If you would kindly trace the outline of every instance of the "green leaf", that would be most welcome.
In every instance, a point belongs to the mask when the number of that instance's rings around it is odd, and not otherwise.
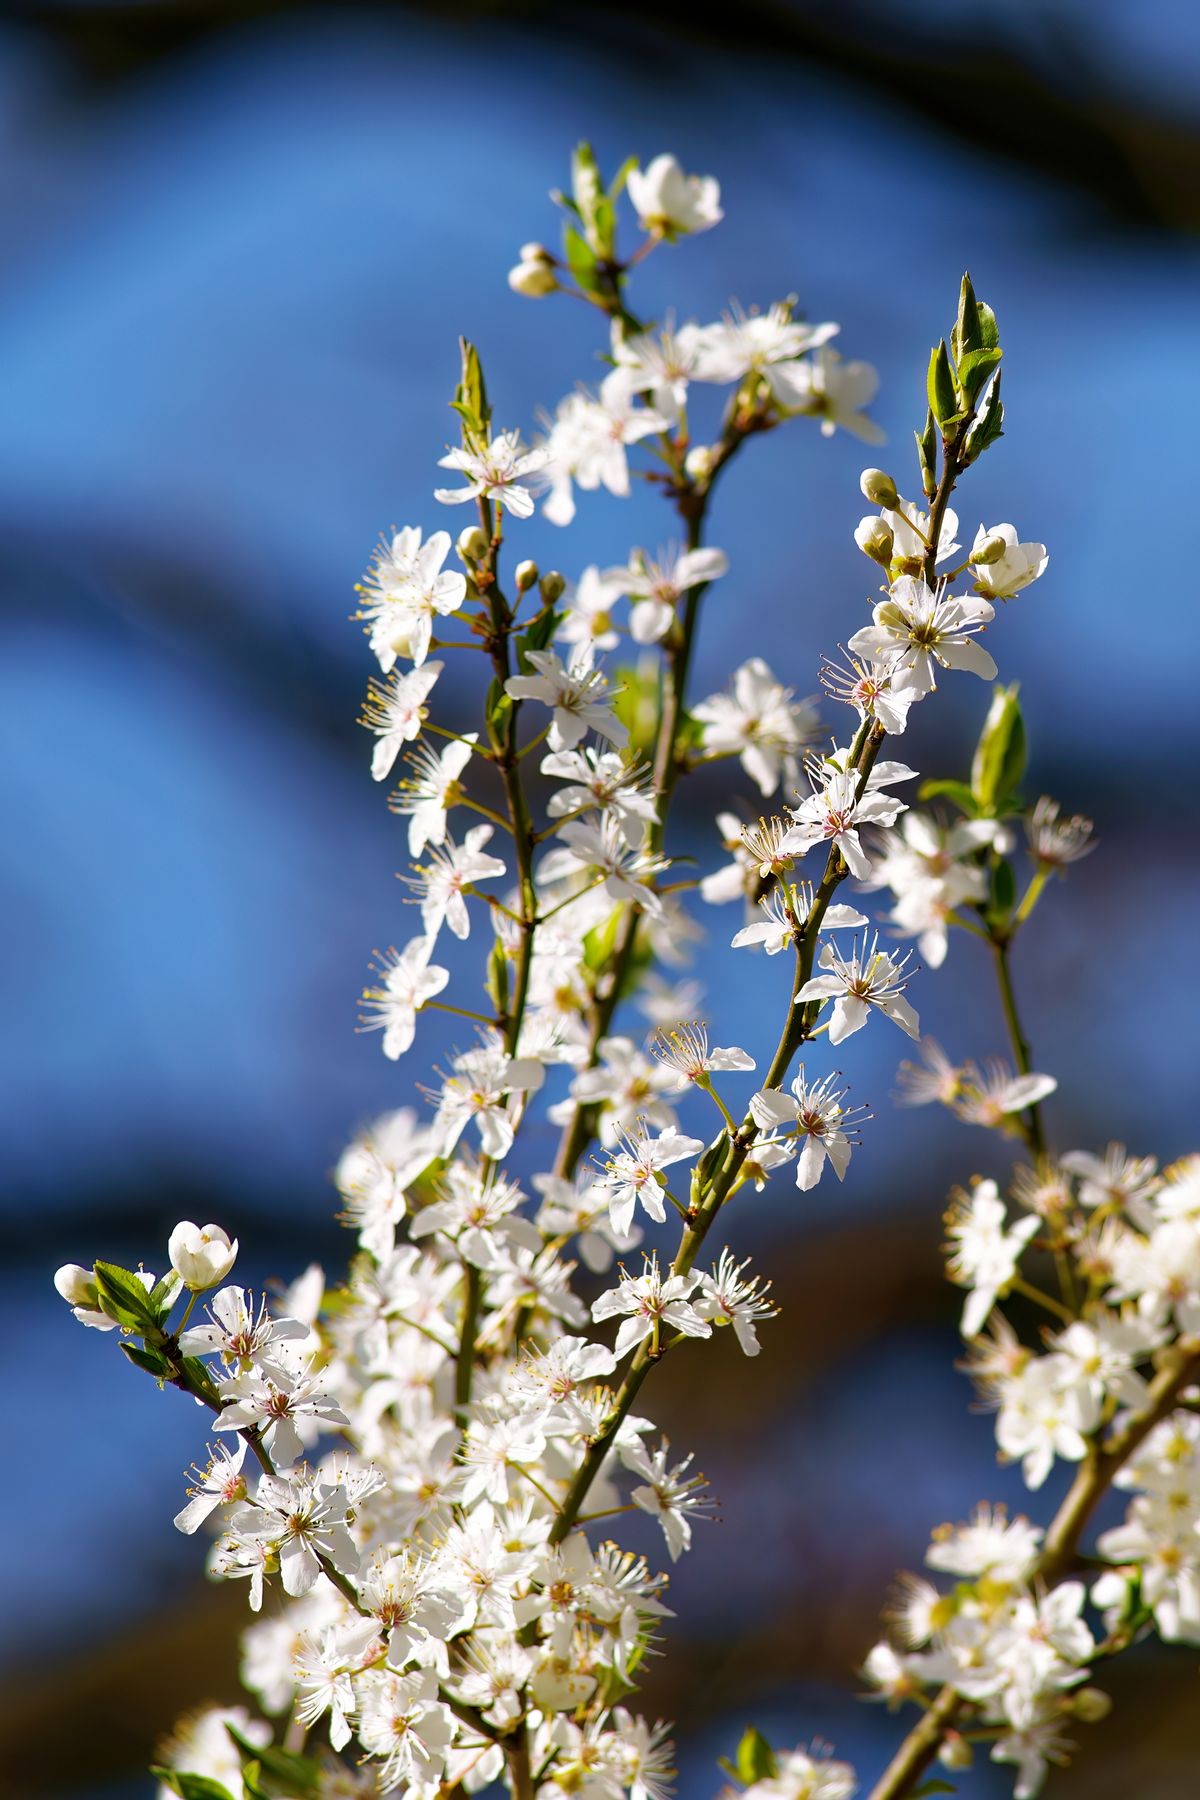
[[[564,252],[569,269],[580,288],[589,293],[599,291],[600,281],[597,272],[597,259],[594,250],[578,231],[569,225],[564,230]]]
[[[639,158],[635,155],[631,155],[621,164],[609,186],[609,198],[615,201],[625,189],[628,177],[631,171],[639,167]]]
[[[941,340],[931,353],[927,376],[927,395],[930,409],[939,427],[944,431],[955,419],[959,411],[959,399],[950,365],[945,340]]]
[[[1003,925],[1010,918],[1016,897],[1016,881],[1012,864],[1002,857],[995,864],[992,872],[991,895],[988,911],[990,918]]]
[[[770,1744],[754,1726],[748,1726],[742,1735],[736,1754],[736,1769],[738,1777],[748,1786],[764,1779],[775,1778],[779,1772],[776,1759]]]
[[[490,683],[485,700],[485,718],[491,739],[494,744],[499,744],[503,738],[513,706],[513,701],[505,692],[503,683],[495,676]]]
[[[977,300],[976,305],[979,322],[982,347],[992,349],[999,347],[999,336],[996,316],[992,308],[985,303]]]
[[[199,1358],[187,1356],[182,1359],[182,1369],[195,1390],[213,1400],[218,1398],[216,1387],[206,1365]]]
[[[475,346],[464,337],[459,339],[461,359],[461,375],[452,406],[462,419],[464,441],[486,440],[489,435],[491,415],[481,363]]]
[[[1003,354],[1002,350],[998,348],[980,348],[964,356],[958,366],[959,381],[966,400],[971,403],[981,391],[989,378],[999,365]]]
[[[971,463],[1003,435],[1003,425],[1004,411],[1000,396],[1001,384],[1001,371],[997,369],[991,383],[982,413],[977,417],[968,434],[962,455],[965,463]]]
[[[923,782],[918,792],[918,798],[923,801],[941,797],[949,800],[969,817],[973,818],[978,815],[978,807],[971,789],[966,783],[951,779],[934,779]]]
[[[143,1283],[134,1273],[114,1264],[100,1261],[94,1265],[94,1274],[102,1309],[120,1323],[139,1330],[157,1328],[157,1318],[150,1304],[150,1297]]]
[[[499,1016],[507,1014],[509,993],[508,970],[508,960],[502,940],[496,937],[488,958],[485,980],[485,989]]]
[[[160,1324],[165,1321],[173,1307],[181,1286],[181,1278],[175,1270],[169,1270],[155,1285],[148,1298],[148,1305]]]
[[[527,658],[529,650],[542,651],[549,645],[562,621],[562,615],[551,608],[545,608],[531,619],[525,631],[514,643],[518,673],[524,674],[530,672]]]
[[[118,1346],[130,1362],[159,1380],[168,1379],[175,1371],[173,1365],[159,1352],[128,1340],[122,1340]]]
[[[235,1796],[222,1784],[208,1777],[175,1770],[162,1766],[152,1766],[149,1772],[183,1800],[235,1800]]]
[[[252,1767],[256,1769],[255,1780],[269,1797],[279,1796],[281,1800],[305,1800],[316,1791],[319,1779],[319,1766],[315,1759],[275,1746],[260,1747],[250,1742],[232,1725],[227,1723],[226,1730],[243,1759],[243,1776]]]
[[[999,817],[1004,802],[1018,791],[1025,771],[1027,756],[1027,742],[1017,683],[1007,686],[997,685],[993,690],[993,697],[974,755],[971,773],[971,789],[982,817]]]

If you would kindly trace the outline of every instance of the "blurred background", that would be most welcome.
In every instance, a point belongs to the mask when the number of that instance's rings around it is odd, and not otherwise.
[[[597,370],[598,321],[583,308],[516,299],[503,280],[520,242],[558,232],[548,195],[584,134],[607,165],[667,149],[723,182],[724,225],[647,263],[640,310],[698,316],[795,292],[808,315],[842,321],[841,349],[879,365],[885,464],[909,492],[928,345],[948,329],[964,265],[1002,322],[1009,434],[961,490],[962,530],[1007,519],[1051,548],[1048,575],[1007,610],[989,645],[1022,688],[1034,746],[1030,785],[1096,817],[1102,848],[1047,899],[1016,961],[1038,1065],[1061,1077],[1053,1130],[1062,1148],[1123,1140],[1166,1161],[1194,1146],[1197,678],[1195,522],[1200,165],[1200,16],[1187,0],[881,0],[595,5],[8,4],[0,17],[0,734],[4,995],[0,1079],[9,1476],[0,1485],[6,1671],[0,1690],[0,1769],[11,1793],[91,1800],[146,1796],[152,1744],[185,1705],[234,1696],[243,1595],[205,1586],[199,1546],[171,1531],[185,1466],[203,1447],[196,1415],[74,1325],[49,1284],[57,1263],[101,1255],[160,1267],[175,1220],[216,1218],[243,1240],[243,1280],[344,1258],[328,1172],[353,1129],[412,1094],[422,1068],[390,1065],[352,1026],[369,951],[408,934],[393,876],[407,856],[354,720],[369,666],[351,590],[383,528],[447,523],[430,500],[461,330],[479,341],[500,420],[520,424]],[[683,1800],[703,1800],[748,1719],[781,1743],[828,1739],[872,1778],[901,1726],[854,1691],[894,1570],[918,1565],[932,1524],[1020,1492],[954,1364],[957,1302],[938,1274],[945,1189],[974,1170],[1005,1174],[1002,1148],[942,1116],[894,1112],[889,1096],[905,1041],[880,1023],[855,1041],[847,1070],[878,1116],[845,1186],[802,1199],[786,1180],[737,1218],[736,1242],[768,1267],[787,1306],[752,1371],[723,1338],[697,1388],[685,1357],[667,1363],[653,1405],[679,1446],[695,1446],[723,1506],[673,1580],[671,1651],[653,1670],[645,1709],[679,1721]],[[862,448],[801,424],[750,447],[718,497],[711,534],[733,563],[707,605],[696,692],[758,648],[803,693],[819,656],[861,623],[872,573],[852,544]],[[1179,1800],[1196,1793],[1195,1654],[1144,1648],[1110,1674],[1117,1705],[1056,1794]],[[576,528],[527,527],[522,549],[571,575],[668,535],[652,496],[584,498]],[[702,961],[716,1041],[773,1045],[782,1001],[775,965],[723,950],[738,921],[723,913]],[[1005,1048],[979,947],[963,939],[916,994],[923,1021],[957,1057]],[[988,700],[984,686],[961,677],[904,744],[923,771],[961,774]],[[681,793],[674,845],[711,860],[716,785]],[[959,1783],[980,1800],[1012,1788],[985,1766]]]

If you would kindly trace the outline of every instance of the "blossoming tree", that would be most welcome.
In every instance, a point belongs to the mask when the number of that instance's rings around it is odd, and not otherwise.
[[[534,447],[493,419],[477,350],[463,344],[456,444],[432,502],[469,511],[461,535],[411,525],[380,544],[359,593],[372,676],[361,721],[374,738],[371,772],[406,825],[419,932],[378,958],[361,1014],[391,1060],[411,1054],[423,1010],[458,1013],[474,1032],[419,1109],[393,1110],[348,1146],[336,1171],[345,1221],[358,1245],[340,1285],[310,1268],[273,1308],[229,1280],[238,1249],[219,1226],[178,1225],[162,1277],[104,1262],[60,1269],[55,1284],[82,1324],[113,1334],[129,1364],[208,1409],[213,1433],[175,1527],[212,1533],[210,1575],[247,1586],[243,1671],[256,1708],[212,1709],[186,1721],[157,1771],[163,1790],[191,1800],[313,1800],[402,1790],[424,1800],[505,1781],[515,1800],[663,1800],[673,1773],[668,1731],[632,1711],[646,1649],[666,1631],[663,1576],[619,1541],[621,1518],[639,1509],[659,1522],[668,1558],[685,1553],[706,1507],[704,1480],[654,1429],[652,1374],[667,1355],[699,1359],[722,1326],[754,1357],[776,1308],[727,1238],[766,1181],[845,1181],[865,1115],[824,1054],[866,1028],[920,1043],[901,1071],[905,1096],[1002,1135],[1019,1160],[1007,1192],[983,1179],[953,1197],[946,1232],[972,1377],[996,1411],[997,1444],[1035,1493],[1058,1458],[1076,1467],[1066,1501],[1042,1524],[983,1503],[966,1523],[939,1529],[862,1673],[893,1709],[919,1704],[872,1800],[917,1796],[933,1763],[964,1771],[980,1753],[1014,1767],[1017,1800],[1036,1793],[1076,1727],[1108,1709],[1092,1672],[1144,1633],[1200,1644],[1200,1157],[1160,1172],[1152,1156],[1056,1149],[1043,1109],[1056,1082],[1032,1068],[1009,958],[1051,878],[1092,848],[1088,821],[1021,798],[1025,735],[1015,686],[994,685],[968,779],[920,780],[892,747],[944,682],[997,676],[984,636],[1047,565],[1045,548],[1000,522],[961,547],[952,497],[1002,431],[999,327],[964,277],[953,330],[934,350],[910,496],[882,469],[866,469],[857,544],[874,565],[871,613],[818,675],[835,729],[757,653],[714,696],[692,694],[689,678],[706,592],[730,567],[705,534],[722,471],[785,425],[880,440],[867,411],[877,376],[783,302],[706,324],[649,324],[633,311],[633,271],[646,256],[721,221],[719,186],[664,155],[605,179],[586,145],[575,155],[562,256],[530,243],[508,278],[518,294],[584,300],[606,328],[607,374],[562,400]],[[713,1046],[679,967],[696,932],[692,898],[738,911],[732,946],[776,960],[779,1022],[767,1047]],[[1014,1064],[953,1060],[920,1034],[907,941],[937,970],[956,931],[980,939],[994,966]],[[635,473],[659,488],[681,540],[653,556],[624,545],[570,583],[520,557],[520,530],[536,508],[566,527],[581,493],[628,494]],[[714,865],[695,881],[672,869],[671,798],[693,769],[736,760],[759,806],[720,814]],[[751,1729],[725,1768],[753,1800],[839,1800],[858,1791],[852,1768],[815,1749],[776,1749]],[[455,707],[482,666],[468,730],[434,705],[449,657],[463,662]],[[1084,1551],[1097,1503],[1113,1486],[1130,1492],[1127,1518]],[[474,979],[460,984],[438,958],[445,934],[481,945]],[[1023,1342],[1002,1309],[1014,1292],[1047,1318],[1042,1338]],[[527,1148],[531,1118],[558,1132],[549,1167]],[[674,1251],[640,1249],[647,1225],[678,1229]],[[633,251],[618,246],[622,195],[637,220]],[[606,661],[626,636],[639,648],[632,667]],[[725,397],[719,421],[701,425],[709,389]]]

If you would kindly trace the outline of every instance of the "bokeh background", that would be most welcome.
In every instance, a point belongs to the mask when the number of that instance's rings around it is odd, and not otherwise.
[[[518,243],[556,231],[548,196],[584,133],[608,164],[667,148],[723,181],[726,223],[645,267],[642,308],[703,316],[791,292],[880,368],[886,463],[908,488],[928,344],[948,328],[963,266],[1001,316],[1009,434],[964,487],[963,527],[1009,519],[1051,546],[1049,574],[1005,613],[994,644],[1005,676],[1021,679],[1034,744],[1030,784],[1096,816],[1103,847],[1047,900],[1017,962],[1038,1062],[1061,1076],[1053,1128],[1063,1147],[1118,1138],[1168,1159],[1194,1146],[1195,1076],[1197,358],[1200,18],[1188,0],[841,0],[841,4],[525,5],[27,4],[9,0],[0,19],[0,735],[3,1016],[0,1062],[6,1398],[0,1767],[12,1793],[110,1800],[149,1794],[150,1746],[185,1704],[233,1696],[242,1596],[203,1584],[198,1547],[169,1529],[199,1421],[71,1322],[49,1285],[60,1260],[160,1261],[174,1220],[218,1218],[242,1237],[244,1275],[259,1280],[344,1255],[327,1172],[353,1128],[411,1094],[418,1071],[354,1034],[354,999],[371,947],[405,935],[394,878],[405,854],[354,721],[367,667],[350,592],[381,528],[433,517],[433,460],[448,436],[457,331],[478,339],[501,418],[518,423],[596,371],[597,323],[585,308],[517,300],[503,282]],[[679,1720],[684,1800],[702,1800],[747,1719],[780,1741],[831,1740],[870,1778],[886,1759],[899,1723],[855,1698],[854,1676],[894,1570],[919,1563],[930,1525],[1019,1490],[954,1364],[956,1299],[939,1279],[940,1212],[950,1181],[1004,1162],[990,1138],[888,1101],[902,1040],[880,1024],[854,1042],[853,1082],[879,1115],[844,1187],[800,1200],[788,1182],[740,1211],[736,1241],[769,1267],[787,1307],[752,1369],[723,1341],[698,1384],[671,1358],[654,1401],[677,1443],[698,1446],[724,1514],[674,1576],[671,1653],[653,1669],[647,1707]],[[801,425],[751,448],[720,494],[712,531],[734,568],[709,601],[696,682],[707,693],[750,648],[807,691],[818,655],[859,624],[870,574],[852,544],[861,448]],[[1117,1706],[1057,1793],[1176,1800],[1197,1792],[1196,1654],[1144,1648],[1111,1675]],[[652,497],[590,500],[566,537],[537,522],[522,544],[571,575],[665,534]],[[781,1003],[775,965],[725,952],[725,913],[703,967],[717,1040],[772,1044]],[[1003,1048],[986,969],[965,940],[918,994],[923,1021],[960,1056]],[[922,769],[960,773],[987,697],[964,676],[922,714],[911,744]],[[716,787],[681,794],[675,846],[709,857]],[[1010,1791],[987,1767],[961,1779],[971,1797]]]

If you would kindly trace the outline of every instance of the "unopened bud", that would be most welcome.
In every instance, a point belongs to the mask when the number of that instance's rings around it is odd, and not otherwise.
[[[868,516],[861,521],[854,533],[856,543],[867,556],[885,568],[891,563],[894,552],[894,534],[888,523],[879,516]]]
[[[554,271],[554,260],[549,250],[543,244],[532,242],[521,246],[519,262],[509,271],[508,280],[510,288],[526,297],[544,297],[554,291],[559,286]]]
[[[955,1771],[962,1771],[970,1768],[974,1760],[974,1754],[971,1744],[958,1732],[950,1732],[943,1741],[938,1751],[938,1760],[944,1768]]]
[[[1003,536],[995,535],[988,538],[981,544],[972,549],[968,561],[974,565],[990,565],[999,561],[1005,554],[1009,547]]]
[[[539,591],[544,601],[550,605],[555,604],[565,591],[566,583],[565,577],[559,572],[553,570],[546,573],[540,580]]]
[[[899,503],[899,495],[893,478],[883,470],[870,468],[863,471],[860,477],[860,489],[866,499],[873,504],[888,509],[896,509]]]
[[[685,472],[694,481],[705,480],[711,473],[713,461],[713,452],[711,447],[706,445],[695,445],[687,453],[685,459]]]
[[[1077,1691],[1072,1697],[1072,1711],[1077,1718],[1086,1723],[1097,1723],[1105,1718],[1111,1710],[1112,1704],[1111,1697],[1098,1688],[1088,1686]]]
[[[514,572],[515,585],[519,593],[523,593],[529,590],[538,581],[539,573],[536,563],[530,560],[526,560],[517,565]]]
[[[54,1275],[54,1286],[61,1297],[72,1307],[97,1308],[98,1296],[93,1271],[74,1264],[67,1264],[59,1268]]]
[[[456,552],[462,562],[470,564],[479,562],[486,555],[488,548],[488,540],[486,535],[478,525],[463,529],[456,542]]]

